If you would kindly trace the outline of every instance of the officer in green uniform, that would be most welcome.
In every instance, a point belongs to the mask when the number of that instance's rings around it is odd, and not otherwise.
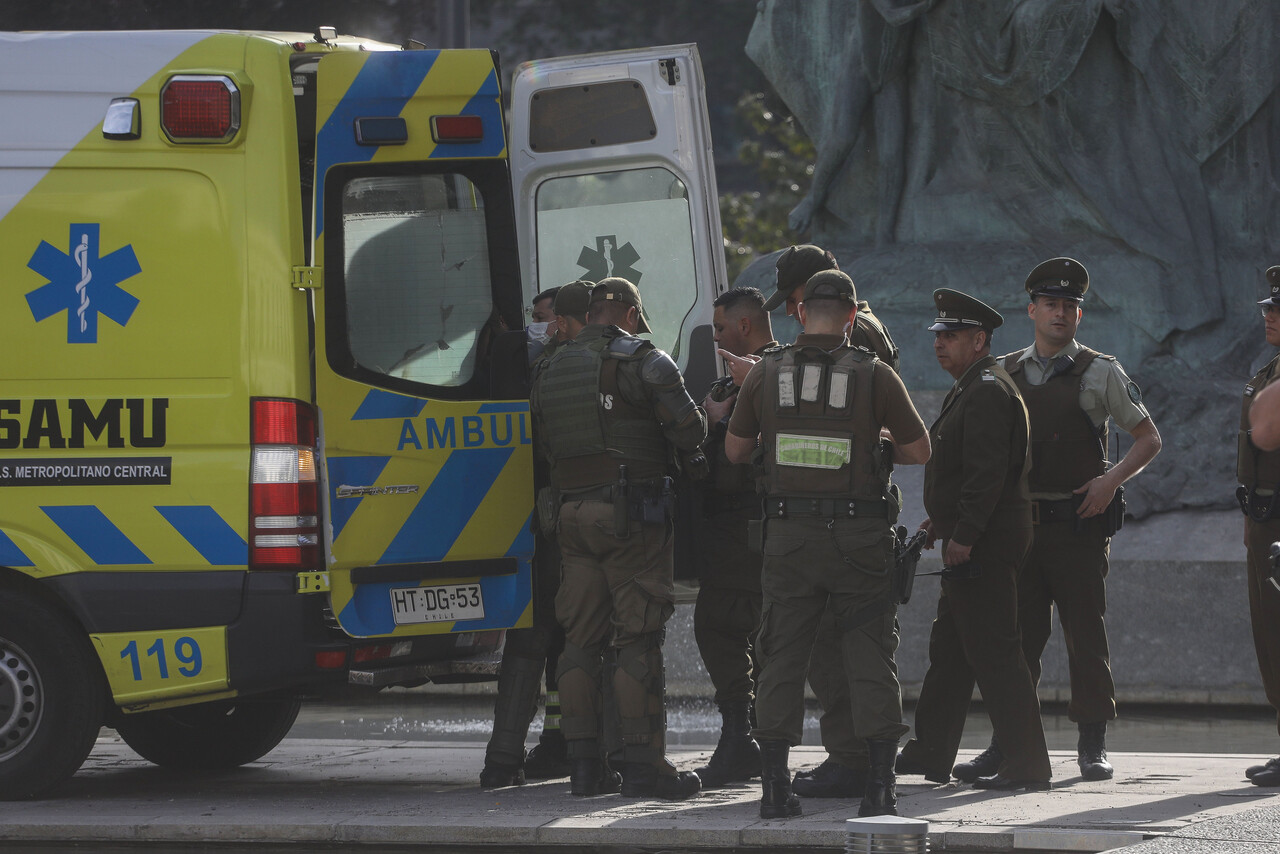
[[[593,288],[587,326],[571,341],[561,344],[534,375],[531,403],[539,438],[552,463],[552,483],[560,497],[558,529],[563,574],[556,600],[556,615],[567,634],[558,672],[562,710],[561,729],[569,745],[571,792],[583,796],[618,791],[619,783],[601,755],[602,679],[605,646],[611,641],[617,656],[614,690],[624,743],[622,793],[627,796],[684,799],[700,790],[696,774],[678,771],[666,760],[662,641],[665,624],[674,610],[671,468],[674,449],[696,455],[706,434],[705,414],[687,394],[680,372],[670,357],[633,333],[649,331],[637,288],[624,278],[606,278]]]
[[[929,458],[929,440],[899,376],[864,348],[851,346],[842,331],[856,319],[857,305],[854,283],[840,270],[817,272],[806,285],[798,311],[805,330],[794,345],[768,351],[746,378],[725,439],[726,454],[736,463],[752,459],[759,442],[764,469],[763,574],[764,609],[758,642],[762,666],[758,684],[755,734],[763,755],[762,818],[800,815],[787,766],[789,747],[801,742],[804,711],[804,681],[822,614],[832,611],[849,683],[854,684],[852,720],[855,734],[866,741],[870,768],[860,809],[860,815],[897,814],[893,765],[899,739],[905,732],[894,654],[898,642],[893,584],[892,526],[900,508],[900,495],[888,480],[891,463],[920,464]]]
[[[1109,780],[1114,773],[1105,750],[1106,723],[1116,717],[1115,690],[1110,668],[1105,620],[1109,541],[1123,519],[1123,497],[1116,489],[1144,468],[1160,450],[1161,437],[1141,400],[1140,391],[1114,358],[1082,346],[1073,338],[1082,315],[1080,305],[1089,287],[1089,274],[1077,260],[1055,257],[1036,266],[1025,281],[1035,336],[1034,343],[999,360],[1019,388],[1030,415],[1032,458],[1029,482],[1034,532],[1032,550],[1018,578],[1019,618],[1024,654],[1034,682],[1039,683],[1042,653],[1051,634],[1053,609],[1056,604],[1068,652],[1071,693],[1068,714],[1079,728],[1078,761],[1084,780]],[[957,764],[952,773],[965,783],[997,772],[1002,754],[995,741],[973,761]],[[1133,437],[1133,446],[1113,467],[1107,460],[1108,418]]]
[[[1031,545],[1031,513],[1027,479],[1029,468],[1029,417],[1015,383],[990,353],[992,332],[1004,322],[1000,314],[975,298],[948,288],[934,291],[938,315],[930,330],[935,332],[935,356],[955,381],[930,432],[933,454],[925,471],[924,504],[928,517],[920,527],[929,534],[929,546],[941,539],[945,569],[929,646],[930,660],[916,708],[914,738],[904,747],[897,764],[898,774],[920,774],[939,784],[949,780],[976,680],[1004,758],[995,774],[975,779],[975,789],[1049,789],[1051,771],[1035,688],[1021,648],[1017,617],[1017,576]]]
[[[1280,355],[1276,355],[1245,387],[1241,413],[1237,460],[1238,496],[1245,515],[1245,542],[1247,549],[1247,575],[1251,622],[1256,654],[1267,700],[1277,711],[1280,730],[1280,575],[1274,570],[1270,552],[1271,544],[1280,540],[1280,449],[1271,435],[1262,440],[1267,451],[1255,444],[1251,435],[1251,409],[1273,410],[1279,403],[1271,386],[1280,380]],[[1260,301],[1266,340],[1272,347],[1280,347],[1280,266],[1273,266],[1265,272],[1270,289],[1268,297]],[[1280,786],[1280,756],[1249,768],[1244,773],[1255,785],[1267,787]]]
[[[717,747],[706,765],[696,769],[704,790],[760,776],[760,751],[750,734],[751,707],[754,700],[756,662],[754,639],[760,623],[762,602],[761,583],[762,558],[759,551],[748,546],[747,525],[761,516],[753,466],[730,462],[724,452],[724,437],[738,391],[730,376],[719,379],[703,403],[710,427],[705,449],[712,473],[705,486],[699,544],[700,586],[694,613],[694,633],[699,652],[715,689],[715,700],[723,721]],[[763,296],[756,288],[733,288],[714,300],[713,327],[717,346],[733,354],[761,356],[766,349],[776,346]]]
[[[832,613],[828,612],[823,615],[814,649],[819,651],[809,665],[809,683],[822,710],[819,720],[822,744],[829,756],[812,771],[797,772],[793,784],[794,793],[806,797],[861,797],[865,786],[868,763],[865,741],[854,735],[850,692]],[[776,263],[777,291],[765,305],[770,310],[785,304],[788,315],[794,314],[805,284],[812,275],[823,270],[840,269],[833,254],[812,244],[792,247],[782,254]],[[899,352],[886,326],[875,316],[867,300],[859,300],[855,323],[848,334],[851,344],[872,350],[881,361],[896,372],[899,368]]]
[[[552,529],[543,530],[540,524],[535,531],[535,595],[533,628],[508,631],[504,647],[494,711],[494,723],[480,777],[482,788],[496,788],[523,784],[526,779],[544,779],[568,775],[567,748],[560,728],[560,709],[556,670],[565,635],[555,617],[555,598],[560,578],[559,550]],[[571,339],[584,324],[593,284],[580,281],[541,292],[533,299],[533,322],[528,326],[530,364],[549,357],[559,343]],[[525,755],[524,745],[536,707],[544,671],[546,687],[546,703],[543,729],[537,745]],[[540,454],[535,459],[535,482],[542,486],[550,479],[545,460]],[[534,333],[545,332],[545,345]]]

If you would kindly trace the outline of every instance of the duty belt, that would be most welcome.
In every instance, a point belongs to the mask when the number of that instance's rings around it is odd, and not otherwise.
[[[615,483],[603,486],[577,490],[563,491],[559,494],[561,503],[566,503],[574,501],[593,500],[612,503],[621,489]],[[633,482],[628,489],[629,497],[634,500],[649,497],[655,498],[663,495],[663,480],[653,481]]]
[[[807,498],[789,497],[769,497],[764,500],[764,511],[767,518],[803,517],[832,519],[837,518],[865,518],[888,519],[888,502],[884,499],[866,500],[862,499]]]
[[[1075,510],[1077,505],[1074,499],[1063,499],[1059,500],[1032,500],[1031,505],[1032,525],[1040,525],[1049,523],[1075,521],[1077,517]]]

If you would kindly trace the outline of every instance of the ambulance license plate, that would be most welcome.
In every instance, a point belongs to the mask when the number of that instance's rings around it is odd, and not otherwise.
[[[454,584],[400,588],[391,588],[390,593],[395,625],[478,619],[484,617],[483,593],[479,584]]]

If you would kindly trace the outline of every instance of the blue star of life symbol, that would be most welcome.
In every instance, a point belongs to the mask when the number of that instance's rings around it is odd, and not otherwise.
[[[42,240],[26,266],[46,279],[47,283],[25,295],[35,320],[40,322],[62,311],[67,310],[67,343],[96,343],[98,339],[98,315],[105,315],[121,326],[126,326],[140,300],[120,288],[119,283],[139,273],[142,269],[130,244],[99,258],[99,240],[100,224],[70,224],[67,253]]]

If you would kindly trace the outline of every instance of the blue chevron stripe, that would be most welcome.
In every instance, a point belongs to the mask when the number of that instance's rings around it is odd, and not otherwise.
[[[153,563],[140,549],[94,505],[76,506],[50,506],[40,508],[94,563],[101,565],[147,565]]]
[[[368,115],[398,116],[420,87],[422,82],[440,55],[439,49],[418,51],[374,53],[369,54],[357,76],[317,134],[316,176],[321,187],[328,169],[336,163],[363,163],[372,159],[380,147],[357,144],[353,130],[355,118]],[[318,237],[324,229],[323,192],[316,192],[315,232]]]
[[[0,530],[0,565],[11,567],[30,567],[36,564],[15,544],[11,538]]]
[[[342,485],[366,486],[374,484],[391,459],[388,455],[378,457],[329,457],[327,461],[329,480],[330,514],[333,540],[336,542],[343,529],[361,502],[364,496],[350,496],[339,499],[337,495],[337,488]]]
[[[352,416],[352,420],[372,420],[390,418],[413,418],[418,416],[425,406],[426,400],[393,393],[377,389],[370,389]]]
[[[378,561],[379,564],[443,560],[475,513],[513,453],[514,448],[494,448],[452,453]]]
[[[248,543],[210,506],[192,506],[156,506],[155,508],[183,538],[197,550],[206,561],[215,566],[242,566],[248,563]]]

